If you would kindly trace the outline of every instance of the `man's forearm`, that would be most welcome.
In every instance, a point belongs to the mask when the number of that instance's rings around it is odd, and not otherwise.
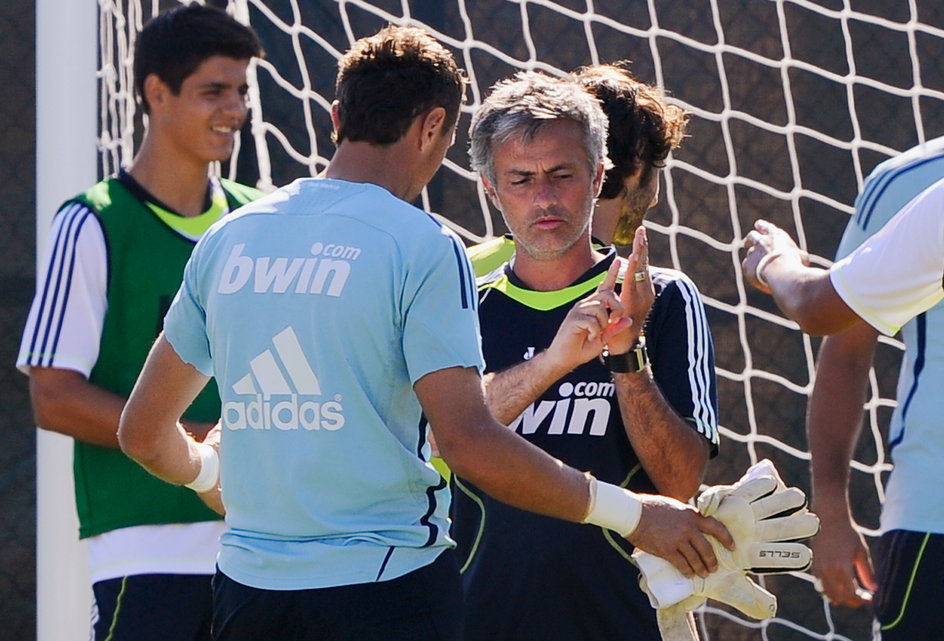
[[[169,483],[176,485],[185,485],[196,478],[202,466],[199,453],[195,445],[196,441],[188,435],[179,423],[175,428],[169,428],[161,431],[160,437],[155,439],[145,448],[138,449],[126,448],[125,453],[153,475]]]
[[[486,492],[514,506],[573,521],[579,521],[586,515],[589,505],[589,481],[582,473],[570,468],[504,427],[500,428],[482,401],[481,384],[476,372],[463,368],[448,368],[427,375],[415,384],[417,395],[434,431],[441,455],[455,474],[469,480]]]
[[[486,374],[483,378],[486,400],[489,410],[502,425],[508,425],[518,417],[556,381],[566,374],[570,370],[553,362],[548,356],[547,351],[536,354],[533,358],[500,371]]]
[[[162,334],[151,351],[121,416],[118,437],[122,450],[151,473],[167,482],[180,485],[189,483],[195,479],[201,468],[200,452],[194,439],[189,436],[178,420],[205,385],[208,378],[180,359]]]
[[[860,320],[836,292],[830,280],[828,271],[774,260],[766,268],[765,273],[773,297],[784,315],[798,323],[802,331],[812,335],[826,335],[833,334],[848,328]]]
[[[30,374],[30,394],[35,420],[39,427],[69,436],[83,442],[104,447],[118,448],[117,434],[119,418],[126,399],[89,382],[83,375],[76,371],[56,368],[32,367]]]
[[[708,444],[705,438],[699,434],[670,407],[647,369],[640,372],[613,375],[620,409],[626,433],[635,452],[647,474],[660,493],[684,500],[694,495],[701,483],[709,455]]]
[[[848,487],[851,458],[862,427],[869,369],[873,356],[878,333],[867,324],[861,323],[824,341],[819,352],[816,377],[808,408],[807,424],[812,462],[813,504],[826,520],[834,516],[846,516],[849,510]]]
[[[787,233],[767,221],[757,220],[753,231],[749,232],[743,243],[749,250],[742,263],[742,274],[748,282],[762,291],[770,293],[785,316],[799,324],[802,331],[814,335],[827,335],[839,332],[855,324],[860,319],[839,295],[832,284],[828,270],[809,266],[809,257],[806,251],[800,249]]]

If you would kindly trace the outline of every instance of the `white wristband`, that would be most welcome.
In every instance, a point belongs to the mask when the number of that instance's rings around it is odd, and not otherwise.
[[[610,483],[600,482],[592,477],[590,491],[591,501],[590,508],[584,522],[615,531],[625,538],[631,535],[636,529],[640,521],[642,510],[642,503],[638,497],[629,491]]]
[[[758,263],[755,269],[755,278],[760,284],[769,289],[769,284],[763,276],[763,269],[772,261],[781,256],[784,252],[780,250],[767,253],[763,256]]]
[[[200,455],[200,469],[195,479],[184,486],[198,493],[204,493],[214,488],[217,484],[219,477],[220,464],[219,457],[216,451],[212,446],[202,443],[195,443]]]

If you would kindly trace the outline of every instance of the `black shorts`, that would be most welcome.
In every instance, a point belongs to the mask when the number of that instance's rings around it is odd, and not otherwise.
[[[101,641],[210,641],[210,626],[212,614],[212,602],[211,575],[152,574],[128,576],[97,582],[92,586],[95,600],[92,618],[93,640]]]
[[[435,562],[401,577],[387,581],[316,589],[278,591],[253,588],[234,581],[218,571],[213,580],[214,603],[213,640],[218,641],[400,641],[456,641],[459,637],[461,610],[461,585],[454,553],[450,550],[442,553]]]
[[[876,550],[876,576],[879,586],[874,603],[875,613],[881,627],[883,641],[909,641],[938,640],[944,638],[944,608],[942,604],[944,589],[944,535],[900,530],[893,530],[882,535]]]

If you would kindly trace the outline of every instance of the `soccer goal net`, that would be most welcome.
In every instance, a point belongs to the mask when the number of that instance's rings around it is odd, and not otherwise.
[[[803,425],[818,344],[779,314],[769,298],[750,290],[739,274],[741,240],[757,218],[764,217],[789,230],[822,266],[832,258],[863,179],[880,160],[944,132],[944,6],[933,0],[381,0],[222,0],[215,2],[258,30],[268,55],[251,69],[251,115],[233,159],[220,172],[267,189],[321,171],[332,154],[329,114],[337,59],[354,40],[390,23],[420,25],[452,49],[472,82],[461,116],[458,139],[439,174],[422,195],[422,206],[447,222],[471,244],[506,230],[468,167],[466,133],[471,115],[492,83],[524,68],[559,74],[587,64],[628,60],[636,78],[665,87],[669,100],[691,112],[690,135],[668,162],[660,202],[647,218],[653,263],[683,270],[697,282],[707,305],[715,342],[723,444],[709,468],[708,483],[733,482],[753,461],[770,456],[788,482],[809,490],[809,454]],[[173,0],[100,0],[100,154],[102,175],[111,173],[133,156],[141,117],[132,95],[131,56],[136,32],[150,16],[177,3]],[[780,600],[777,618],[758,623],[714,604],[703,608],[699,622],[704,640],[811,639],[862,640],[873,635],[870,612],[832,608],[814,589],[809,573],[765,580]],[[852,463],[852,495],[859,528],[871,542],[877,534],[883,480],[890,467],[883,436],[893,403],[901,344],[883,338],[871,378],[866,425]]]

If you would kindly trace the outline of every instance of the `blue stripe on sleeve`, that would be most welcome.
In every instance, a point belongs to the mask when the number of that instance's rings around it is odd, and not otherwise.
[[[462,309],[474,308],[473,298],[470,293],[474,290],[474,282],[471,276],[471,272],[468,261],[463,250],[455,239],[452,239],[453,248],[457,263],[459,275],[461,303]]]
[[[889,450],[890,454],[898,444],[900,444],[904,437],[908,411],[917,390],[923,369],[925,365],[927,346],[927,312],[919,314],[916,318],[917,356],[914,361],[912,376],[912,383],[905,400],[902,405],[900,427],[899,433],[889,440]]]
[[[86,221],[95,215],[85,206],[78,203],[73,203],[62,210],[59,214],[62,218],[49,260],[46,281],[41,295],[27,361],[28,365],[47,366],[51,364],[62,331],[76,260],[76,249],[77,239]]]
[[[929,163],[941,161],[942,156],[937,155],[910,163],[900,168],[884,172],[878,180],[867,181],[866,190],[862,193],[861,204],[856,213],[856,222],[862,229],[866,229],[877,204],[886,190],[894,181],[904,177],[910,172],[917,170]]]

